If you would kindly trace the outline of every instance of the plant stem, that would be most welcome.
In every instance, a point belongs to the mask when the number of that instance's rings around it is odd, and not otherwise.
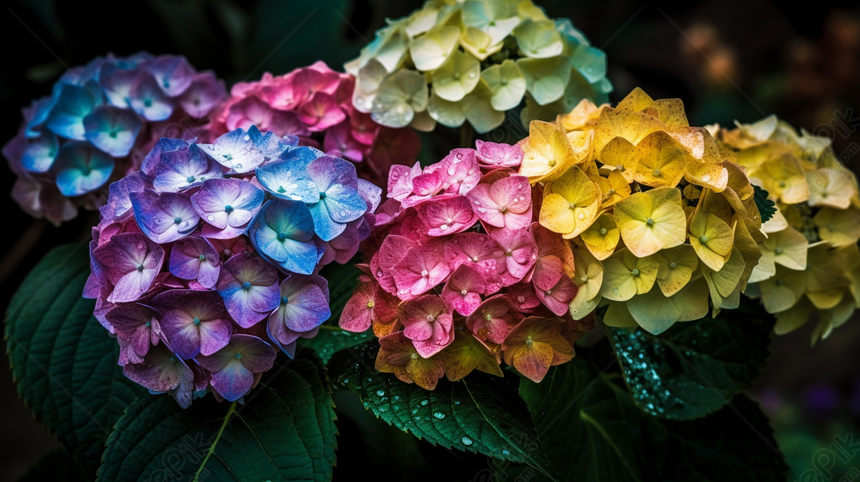
[[[345,331],[344,329],[334,325],[327,325],[323,324],[318,327],[319,329],[333,331]]]
[[[473,128],[469,122],[465,121],[459,130],[460,134],[460,142],[459,144],[461,148],[469,148],[473,147],[474,141],[474,137],[475,133]]]

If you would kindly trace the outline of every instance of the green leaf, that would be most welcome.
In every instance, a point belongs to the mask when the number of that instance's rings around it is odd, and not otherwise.
[[[117,365],[119,350],[117,343],[93,316],[94,301],[82,299],[82,291],[90,270],[88,252],[85,245],[63,245],[49,252],[26,277],[11,302],[7,312],[6,329],[7,348],[18,393],[37,419],[65,446],[87,473],[94,474],[98,468],[103,447],[112,427],[127,406],[137,397],[148,392],[122,375],[122,368]]]
[[[735,396],[729,405],[710,415],[693,421],[673,421],[660,419],[642,412],[625,390],[614,383],[619,374],[612,370],[615,361],[595,361],[586,348],[578,348],[576,358],[571,362],[552,368],[540,385],[522,378],[519,391],[533,415],[542,444],[546,447],[555,472],[564,475],[564,480],[579,481],[714,481],[784,481],[786,469],[767,419],[755,402],[743,395]]]
[[[188,409],[182,409],[168,396],[148,396],[140,398],[128,408],[108,442],[98,476],[101,481],[192,480],[242,481],[251,480],[288,481],[297,480],[327,481],[331,479],[336,447],[333,403],[324,366],[311,350],[299,350],[294,361],[279,356],[272,370],[263,375],[261,383],[244,398],[244,404],[219,402],[210,395],[196,402]]]
[[[761,216],[761,222],[764,223],[770,220],[777,210],[774,201],[768,199],[769,192],[757,185],[753,185],[754,191],[754,200]]]
[[[723,310],[716,319],[707,318],[692,322],[677,323],[661,335],[655,336],[643,330],[606,327],[606,331],[621,364],[623,373],[634,400],[645,412],[664,418],[682,420],[701,417],[722,407],[737,393],[749,388],[762,371],[770,354],[770,337],[775,321],[757,302],[743,297],[740,307],[734,310]]]
[[[70,454],[62,447],[51,451],[46,454],[21,477],[17,482],[42,482],[48,480],[55,482],[90,482],[94,480],[85,473]]]
[[[524,378],[520,380],[519,393],[528,406],[535,422],[540,441],[546,449],[556,474],[564,475],[566,480],[585,481],[589,480],[630,481],[642,481],[641,468],[635,454],[639,447],[635,446],[629,430],[643,416],[636,408],[629,396],[598,376],[613,366],[614,361],[599,368],[592,366],[583,355],[586,349],[577,347],[577,355],[572,362],[551,368],[539,385]]]
[[[427,391],[413,384],[404,383],[391,374],[377,372],[373,367],[379,346],[376,339],[357,346],[349,352],[336,353],[329,363],[329,371],[338,382],[358,393],[367,408],[384,421],[431,443],[448,449],[455,448],[511,461],[525,463],[551,478],[548,459],[537,440],[534,425],[512,382],[515,377],[499,378],[475,372],[459,382],[440,381],[434,391]]]
[[[328,363],[333,354],[341,350],[349,348],[374,338],[372,328],[360,333],[352,333],[339,328],[338,323],[344,307],[358,284],[358,277],[362,272],[351,262],[344,265],[333,263],[326,266],[322,269],[320,275],[328,279],[330,294],[330,306],[332,315],[328,321],[321,325],[318,334],[312,339],[299,338],[298,344],[315,349],[324,363]]]

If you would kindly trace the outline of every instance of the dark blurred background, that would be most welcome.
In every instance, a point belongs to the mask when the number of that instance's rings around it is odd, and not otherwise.
[[[643,4],[631,1],[575,2],[568,0],[538,0],[551,17],[568,17],[597,46],[607,51],[615,102],[637,85],[656,98],[677,97],[684,99],[691,124],[751,122],[773,112],[796,126],[833,137],[835,150],[855,173],[860,165],[860,11],[856,2],[779,2],[764,0],[714,0],[677,4]],[[0,12],[0,29],[4,34],[4,66],[0,75],[0,141],[5,142],[19,129],[21,108],[45,94],[67,66],[80,65],[109,52],[124,56],[142,50],[185,55],[197,69],[212,69],[230,85],[241,80],[256,80],[267,70],[277,75],[321,59],[337,70],[356,54],[388,17],[400,17],[421,6],[421,0],[325,0],[321,1],[241,0],[8,0]],[[835,436],[853,433],[860,441],[860,321],[857,316],[813,348],[808,345],[814,322],[789,335],[776,338],[770,365],[752,392],[772,415],[778,438],[795,475],[812,466],[814,450],[832,444]],[[28,217],[8,196],[15,178],[3,164],[0,179],[3,225],[0,243],[0,306],[5,307],[23,276],[52,246],[86,240],[98,218],[89,212],[58,228]],[[437,477],[454,478],[450,468],[466,462],[479,468],[487,461],[426,446],[395,430],[367,423],[356,400],[339,394],[338,404],[347,412],[340,423],[341,447],[336,475],[359,465],[365,455],[351,448],[358,444],[392,451],[387,463],[392,474],[422,479],[431,460]],[[0,481],[15,480],[56,444],[18,399],[9,370],[0,372]],[[424,161],[435,159],[457,143],[456,131],[440,127],[420,155]],[[855,462],[832,469],[836,480]],[[374,429],[360,436],[354,435],[363,424]]]

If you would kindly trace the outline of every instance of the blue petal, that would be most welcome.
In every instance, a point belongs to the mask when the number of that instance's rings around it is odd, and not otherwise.
[[[252,140],[249,134],[246,134],[244,130],[240,128],[232,131],[217,138],[213,144],[198,144],[204,152],[217,162],[226,167],[232,169],[238,173],[243,173],[252,171],[264,161],[265,157]]]
[[[83,119],[102,103],[99,86],[93,83],[89,83],[84,86],[79,86],[67,84],[63,84],[60,89],[58,98],[47,120],[47,127],[56,134],[62,137],[77,140],[85,140],[85,128],[83,124]]]
[[[296,147],[290,148],[283,152],[279,157],[279,159],[289,161],[298,165],[304,170],[313,161],[320,157],[325,156],[325,153],[315,148],[307,146],[303,146],[301,147]]]
[[[28,138],[34,138],[40,136],[42,132],[41,128],[47,120],[50,113],[56,103],[57,97],[53,96],[44,97],[32,103],[25,111],[25,115],[32,115],[27,124],[24,135]]]
[[[186,59],[181,56],[162,56],[144,63],[145,67],[155,78],[156,82],[166,95],[171,97],[175,97],[181,94],[190,86],[194,72]]]
[[[314,221],[314,228],[318,236],[324,241],[329,242],[346,230],[346,224],[338,223],[333,220],[328,208],[324,202],[320,202],[308,206]]]
[[[266,158],[275,158],[291,146],[284,143],[272,132],[261,133],[255,125],[252,125],[247,132],[251,140]]]
[[[187,150],[189,147],[189,142],[185,140],[162,137],[157,142],[151,151],[147,154],[142,163],[141,170],[151,176],[156,174],[156,167],[160,159],[161,153],[183,150]]]
[[[255,173],[260,184],[275,197],[307,203],[314,203],[319,201],[319,191],[301,164],[288,160],[281,160],[257,168]]]
[[[99,80],[108,103],[117,107],[124,108],[129,108],[133,90],[140,77],[140,72],[133,70],[116,70],[105,73]]]
[[[103,105],[98,107],[85,117],[83,123],[86,130],[85,137],[95,146],[113,157],[124,157],[128,155],[134,144],[142,126],[141,121],[132,112]]]
[[[56,161],[57,174],[56,185],[63,195],[69,197],[79,196],[98,189],[108,181],[114,169],[114,159],[84,142],[71,142],[62,147]]]
[[[31,172],[42,173],[47,172],[53,164],[59,149],[59,143],[57,138],[52,132],[47,132],[40,137],[30,142],[22,158],[22,165],[24,169]]]

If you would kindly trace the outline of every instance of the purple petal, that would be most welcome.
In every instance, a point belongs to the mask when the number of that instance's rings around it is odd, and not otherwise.
[[[206,288],[213,288],[217,281],[220,270],[220,256],[212,245],[206,239],[192,236],[179,241],[172,247],[169,262],[169,268],[171,273],[179,278],[187,280],[196,280]]]
[[[130,194],[136,221],[141,230],[147,237],[160,244],[172,242],[187,236],[195,229],[199,221],[199,217],[194,209],[189,196],[182,193],[175,193],[165,192],[158,194],[150,190]]]
[[[247,225],[260,209],[265,198],[265,193],[251,183],[237,179],[212,179],[204,182],[200,190],[190,197],[196,211],[204,221],[220,229],[225,229],[228,225],[235,228]]]

